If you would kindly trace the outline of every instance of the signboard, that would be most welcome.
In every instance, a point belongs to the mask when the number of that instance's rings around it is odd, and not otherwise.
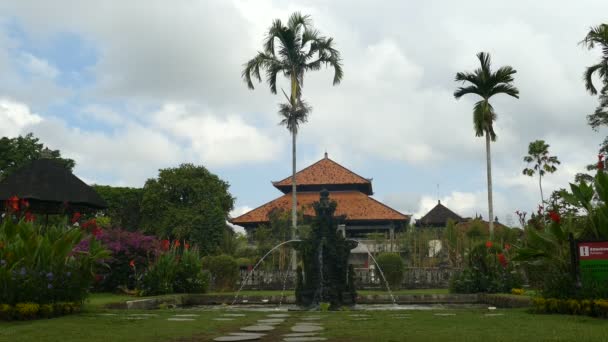
[[[596,242],[577,242],[577,254],[579,262],[579,267],[582,283],[596,282],[608,282],[608,241]]]

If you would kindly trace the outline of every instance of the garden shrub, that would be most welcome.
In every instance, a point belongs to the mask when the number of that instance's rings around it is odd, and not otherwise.
[[[184,250],[175,273],[174,287],[174,291],[180,293],[205,293],[209,284],[210,276],[209,272],[202,269],[202,260],[200,257],[199,252],[195,249],[191,249],[187,250]]]
[[[539,297],[533,299],[534,312],[538,313],[559,314],[581,315],[608,318],[608,300],[604,299],[592,299],[594,300],[586,299],[581,300],[579,299],[570,299],[548,298]]]
[[[161,241],[161,249],[166,249],[171,245],[170,249],[161,252],[157,257],[155,261],[151,263],[140,273],[137,272],[137,265],[133,262],[131,266],[132,272],[136,278],[141,280],[140,295],[156,295],[172,293],[203,293],[207,290],[210,276],[208,272],[203,270],[203,263],[198,250],[186,243],[182,247],[180,242],[176,240],[172,245],[168,240]]]
[[[160,251],[161,243],[155,236],[149,236],[137,231],[133,232],[115,228],[104,231],[100,238],[101,241],[111,253],[110,257],[104,260],[108,267],[100,270],[98,274],[98,282],[95,287],[97,290],[109,292],[115,291],[119,288],[134,289],[137,284],[137,280],[129,263],[133,262],[137,265],[142,266],[148,264],[150,260],[153,260]]]
[[[375,258],[378,264],[391,288],[396,289],[400,287],[403,280],[405,271],[404,266],[405,268],[404,262],[400,255],[396,253],[384,253]]]
[[[64,302],[82,303],[87,296],[94,279],[93,275],[102,260],[110,255],[97,239],[95,232],[83,227],[68,227],[64,224],[43,227],[30,220],[16,220],[17,214],[9,213],[0,225],[0,316],[7,318],[29,319],[37,317],[40,310],[43,306],[43,315],[49,315],[48,305]],[[88,246],[86,251],[78,247],[84,241]]]
[[[209,271],[214,285],[214,290],[219,291],[230,291],[234,289],[239,279],[239,270],[238,265],[235,259],[228,255],[220,255],[218,256],[208,256],[203,259],[203,268]]]
[[[459,273],[454,275],[450,281],[450,291],[456,293],[509,293],[512,288],[519,288],[522,284],[522,279],[520,275],[513,267],[508,258],[508,250],[504,250],[490,241],[473,248],[469,254],[469,258],[467,266]]]

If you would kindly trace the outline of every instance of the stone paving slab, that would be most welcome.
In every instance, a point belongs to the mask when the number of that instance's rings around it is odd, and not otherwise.
[[[195,321],[195,319],[191,318],[185,318],[175,317],[171,317],[166,320],[171,321]]]
[[[310,332],[312,333],[292,333],[281,335],[284,337],[309,337],[316,336],[320,333],[314,332]]]
[[[228,313],[224,314],[221,316],[232,317],[244,317],[247,315],[243,314],[239,314]]]
[[[267,317],[272,318],[287,318],[291,316],[292,315],[286,314],[271,314],[267,315]]]
[[[292,327],[291,326],[291,331],[298,333],[299,332],[305,333],[312,332],[320,331],[324,330],[324,328],[320,326],[306,325],[296,325]]]
[[[259,340],[262,336],[257,335],[243,336],[239,336],[233,335],[231,336],[224,336],[215,338],[213,341],[224,342],[229,342],[248,341],[252,341]]]
[[[285,319],[277,318],[272,318],[270,319],[262,319],[258,320],[258,322],[267,323],[281,323],[285,322]]]
[[[240,330],[251,332],[259,332],[270,331],[276,329],[272,326],[266,325],[252,325],[254,326],[249,326],[241,328]]]
[[[201,315],[195,314],[176,314],[172,316],[179,317],[197,317]]]
[[[213,318],[213,320],[218,321],[232,321],[236,319],[232,318],[220,317],[218,318]]]
[[[307,317],[303,317],[302,320],[311,321],[317,320],[321,320],[321,317],[317,316],[311,316]]]

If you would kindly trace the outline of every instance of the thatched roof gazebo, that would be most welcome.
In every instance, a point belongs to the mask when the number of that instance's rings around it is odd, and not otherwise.
[[[68,169],[58,161],[52,159],[40,158],[19,169],[0,182],[0,201],[5,201],[14,196],[27,200],[30,204],[29,210],[34,213],[45,214],[58,214],[78,211],[87,212],[108,208],[106,202],[89,186],[77,177]]]

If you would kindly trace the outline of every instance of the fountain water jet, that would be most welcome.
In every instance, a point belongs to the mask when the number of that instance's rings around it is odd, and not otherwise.
[[[296,239],[292,239],[294,240],[290,240],[282,242],[278,244],[271,249],[256,263],[252,269],[247,275],[244,281],[242,282],[240,287],[235,295],[234,299],[230,305],[234,305],[237,300],[239,294],[246,284],[250,277],[258,266],[262,263],[262,261],[276,249],[288,243],[296,242],[300,242],[302,240]]]

